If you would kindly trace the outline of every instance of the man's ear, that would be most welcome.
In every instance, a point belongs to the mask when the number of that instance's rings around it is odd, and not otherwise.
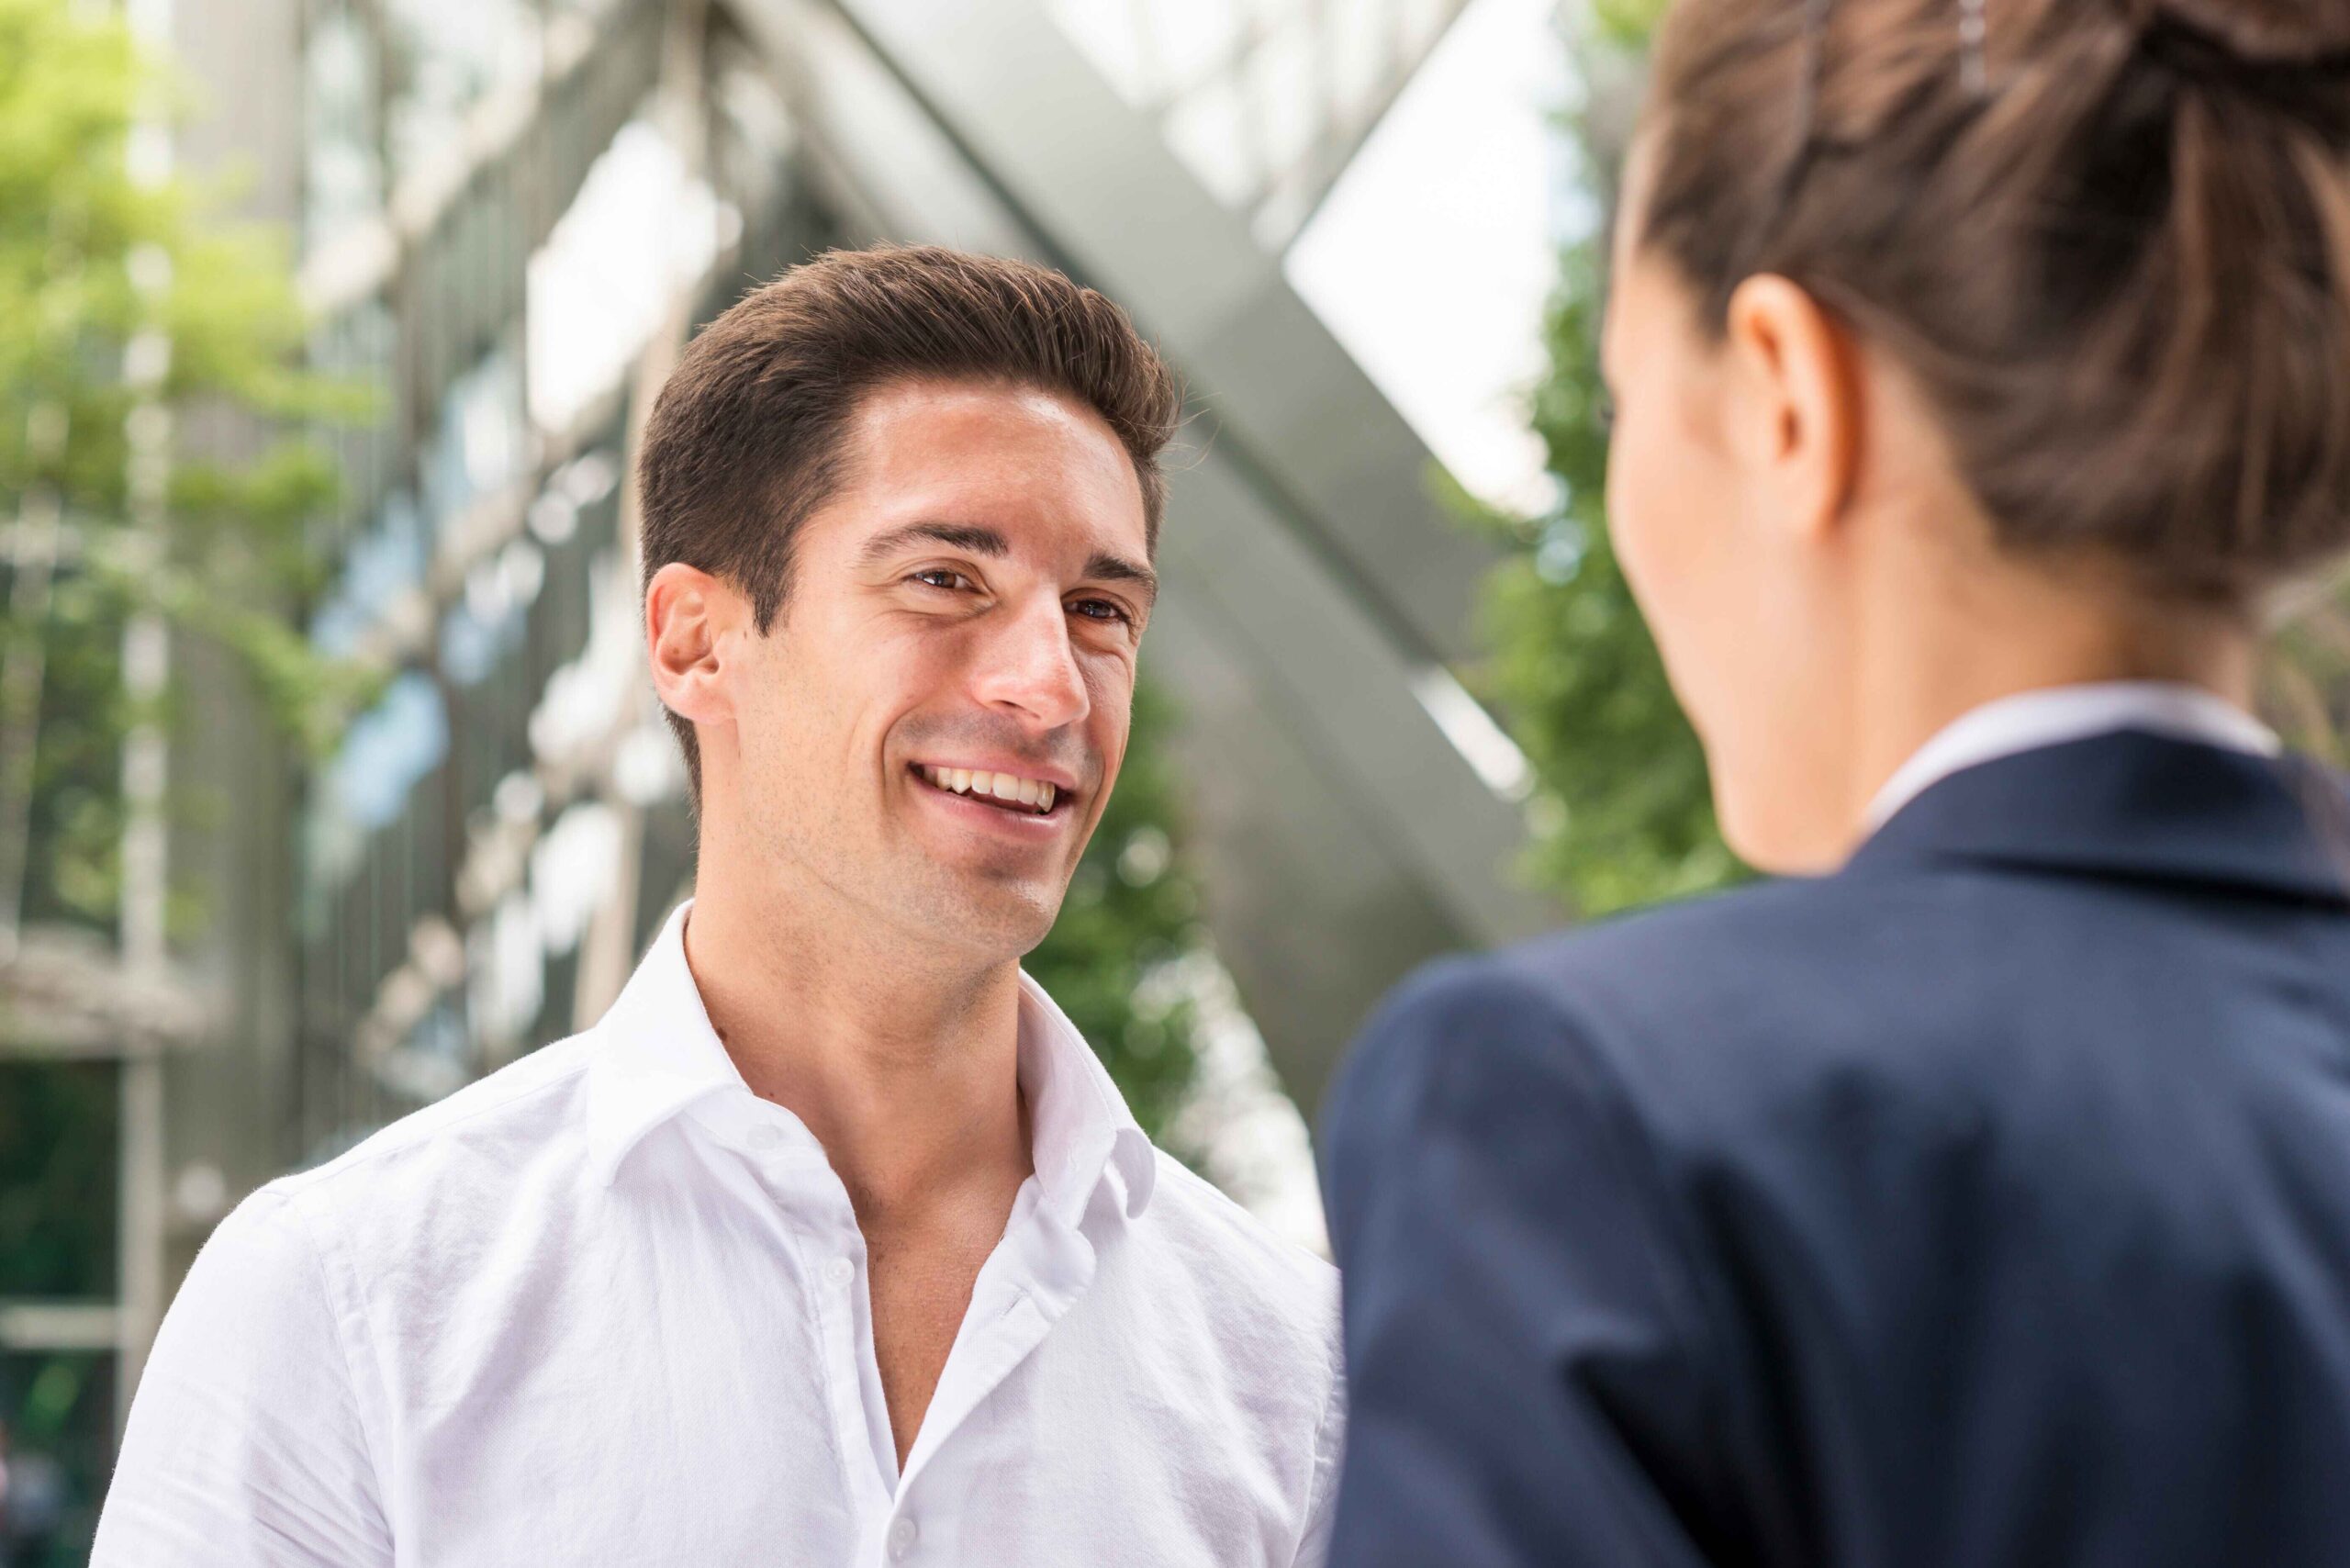
[[[1774,513],[1795,537],[1821,543],[1837,532],[1855,484],[1863,405],[1857,354],[1846,329],[1812,295],[1786,278],[1764,274],[1744,280],[1730,298],[1727,325],[1729,345],[1738,368],[1741,393],[1740,449],[1775,503]]]
[[[724,723],[733,717],[724,678],[723,652],[727,634],[747,624],[749,605],[742,594],[723,580],[685,564],[674,562],[660,567],[647,585],[644,600],[645,633],[655,688],[665,707],[695,723]]]

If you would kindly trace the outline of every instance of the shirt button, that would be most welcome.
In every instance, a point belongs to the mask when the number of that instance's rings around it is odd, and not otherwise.
[[[827,1266],[826,1271],[828,1279],[836,1286],[845,1287],[850,1283],[855,1274],[854,1264],[845,1258],[833,1260]]]
[[[748,1134],[749,1144],[754,1149],[761,1151],[771,1151],[779,1147],[784,1140],[782,1129],[774,1126],[762,1124],[753,1127]]]
[[[889,1537],[889,1550],[892,1561],[903,1561],[911,1554],[919,1538],[919,1529],[911,1518],[901,1517],[892,1524]]]

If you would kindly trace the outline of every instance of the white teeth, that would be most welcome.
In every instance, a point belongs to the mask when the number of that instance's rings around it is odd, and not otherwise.
[[[962,794],[990,797],[1007,804],[1026,807],[1042,814],[1052,810],[1059,793],[1056,786],[1013,774],[920,765],[919,773],[934,787]]]

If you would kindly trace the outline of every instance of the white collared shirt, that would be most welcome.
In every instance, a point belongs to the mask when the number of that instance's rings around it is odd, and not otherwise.
[[[1089,1047],[1040,988],[1022,977],[1020,1070],[1032,1120],[1034,1169],[985,1267],[901,1475],[876,1364],[862,1240],[845,1189],[802,1122],[750,1092],[710,1025],[684,955],[679,909],[606,1019],[388,1128],[327,1166],[273,1182],[238,1208],[204,1249],[163,1325],[140,1387],[94,1553],[96,1568],[254,1565],[885,1565],[1239,1568],[1320,1562],[1333,1498],[1342,1417],[1335,1275],[1149,1145]]]
[[[1872,832],[1933,785],[1964,769],[2009,756],[2117,731],[2134,730],[2264,756],[2277,756],[2283,747],[2276,733],[2236,706],[2206,690],[2178,682],[2138,681],[2075,684],[2019,693],[1976,707],[1938,732],[1897,770],[1873,799],[1866,823]]]

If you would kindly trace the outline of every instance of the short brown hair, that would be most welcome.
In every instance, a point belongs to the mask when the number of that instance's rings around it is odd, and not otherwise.
[[[883,386],[928,380],[1002,384],[1058,393],[1099,414],[1125,445],[1141,485],[1148,546],[1155,551],[1167,490],[1159,458],[1177,429],[1182,396],[1172,372],[1114,302],[1058,273],[1027,263],[929,246],[828,252],[754,291],[705,328],[687,348],[655,404],[638,462],[643,567],[646,583],[663,566],[680,561],[730,582],[751,597],[758,631],[767,632],[787,598],[796,531],[843,482],[845,432],[864,398]],[[684,752],[695,801],[699,800],[699,756],[692,723],[673,712],[666,715]]]
[[[2350,6],[2342,0],[1679,0],[1660,39],[1643,244],[1655,244],[1695,286],[1716,333],[1740,281],[1762,272],[1789,276],[1903,364],[1935,406],[1965,476],[2009,547],[2106,557],[2161,595],[2237,602],[2350,546]]]

